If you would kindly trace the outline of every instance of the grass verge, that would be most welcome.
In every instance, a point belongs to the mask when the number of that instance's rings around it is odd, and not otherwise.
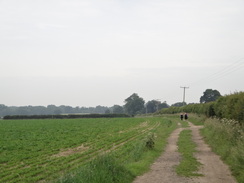
[[[190,120],[193,124],[198,126],[199,125],[204,125],[204,121],[208,118],[204,115],[202,115],[192,113],[188,114],[188,115],[190,119]]]
[[[116,160],[113,156],[105,155],[104,156],[100,156],[95,159],[88,164],[78,169],[74,172],[66,176],[59,180],[59,183],[112,183],[116,182],[123,183],[127,183],[132,181],[134,177],[125,167],[116,162]]]
[[[197,173],[198,170],[201,163],[197,161],[195,157],[194,156],[194,152],[196,152],[195,147],[196,149],[196,144],[192,141],[192,137],[191,130],[184,130],[180,133],[178,143],[178,151],[181,153],[182,159],[179,165],[177,166],[176,167],[176,171],[178,175],[183,176],[189,177],[192,176],[201,176],[201,174]]]
[[[227,164],[228,164],[234,177],[236,178],[238,182],[243,183],[244,181],[244,126],[237,122],[238,121],[223,119],[222,120],[216,119],[209,119],[205,122],[205,126],[206,127],[201,130],[201,134],[205,137],[206,142],[210,145],[212,149],[216,154],[220,155],[222,160]]]
[[[166,117],[164,120],[166,122],[164,122],[167,127],[163,126],[160,126],[155,133],[154,146],[154,148],[153,149],[147,148],[142,149],[142,147],[140,151],[138,151],[140,145],[133,150],[138,153],[135,154],[141,153],[139,157],[140,158],[133,158],[125,164],[126,168],[135,176],[141,175],[146,172],[149,171],[150,167],[150,166],[162,153],[167,144],[167,139],[168,137],[177,126],[177,122],[173,122]]]
[[[57,183],[114,183],[128,183],[132,182],[135,177],[144,173],[149,170],[150,166],[161,154],[167,143],[167,138],[171,133],[177,126],[177,124],[166,118],[164,119],[161,118],[161,124],[156,130],[152,132],[145,138],[140,140],[141,141],[134,142],[134,148],[126,151],[123,156],[117,152],[112,152],[99,157],[95,159],[86,165],[80,168],[61,178]]]

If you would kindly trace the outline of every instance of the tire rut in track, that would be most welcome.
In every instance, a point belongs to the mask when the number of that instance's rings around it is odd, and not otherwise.
[[[195,177],[195,178],[191,180],[195,183],[236,183],[235,179],[231,174],[229,167],[225,164],[222,161],[219,156],[214,153],[208,145],[204,142],[203,138],[200,134],[199,129],[203,128],[201,127],[203,126],[196,126],[189,122],[190,128],[192,130],[193,140],[197,145],[197,151],[195,154],[195,156],[200,163],[202,163],[202,165],[200,168],[199,173],[203,174],[205,176],[199,177]]]
[[[177,142],[180,132],[184,129],[182,128],[178,128],[172,132],[168,139],[168,143],[163,154],[157,159],[155,163],[152,164],[151,169],[149,172],[143,175],[136,178],[134,182],[135,183],[150,183],[148,182],[157,183],[161,183],[178,182],[182,183],[187,181],[183,178],[178,176],[174,170],[174,167],[179,164],[180,159],[180,155],[177,151]]]

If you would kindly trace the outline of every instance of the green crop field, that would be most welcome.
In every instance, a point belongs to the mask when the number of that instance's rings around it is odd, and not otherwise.
[[[60,120],[56,119],[44,120],[0,120],[0,182],[35,182],[52,181],[77,168],[86,164],[100,154],[115,152],[122,162],[127,160],[129,152],[131,152],[135,143],[144,139],[150,134],[160,129],[168,128],[172,125],[170,120],[162,118],[111,118],[113,119],[104,118],[102,119],[66,119]]]

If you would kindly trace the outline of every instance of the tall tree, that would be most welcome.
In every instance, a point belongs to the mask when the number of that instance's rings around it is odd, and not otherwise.
[[[146,104],[146,112],[148,113],[152,113],[156,112],[159,108],[159,106],[161,102],[160,102],[156,100],[150,100],[152,101],[148,101]]]
[[[159,104],[158,109],[159,110],[165,108],[169,108],[169,106],[165,100],[164,102]]]
[[[202,94],[204,95],[200,97],[200,103],[205,103],[217,100],[221,95],[219,91],[218,90],[206,89],[206,91]]]
[[[138,94],[134,93],[124,101],[125,103],[124,107],[127,114],[128,113],[130,115],[141,114],[145,110],[144,105],[145,102],[143,98],[139,97]]]

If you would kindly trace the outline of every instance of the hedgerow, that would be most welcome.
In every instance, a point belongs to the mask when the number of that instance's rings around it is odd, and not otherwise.
[[[6,120],[11,119],[66,119],[83,118],[109,118],[126,117],[130,117],[129,115],[125,114],[87,114],[79,115],[73,114],[70,114],[66,115],[11,115],[5,116],[2,118]]]
[[[239,92],[237,93],[220,97],[219,99],[213,102],[198,104],[190,104],[185,106],[179,107],[172,107],[163,109],[157,113],[162,114],[173,114],[183,112],[191,113],[202,114],[206,115],[207,117],[211,117],[215,116],[219,118],[233,119],[239,121],[240,123],[244,123],[244,92]]]

